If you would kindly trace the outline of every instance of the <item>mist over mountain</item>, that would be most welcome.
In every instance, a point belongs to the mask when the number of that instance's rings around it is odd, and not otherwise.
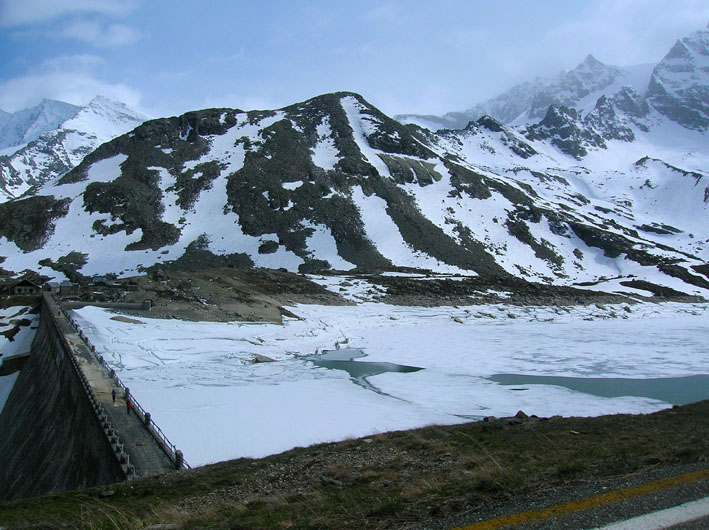
[[[574,69],[550,79],[541,78],[515,86],[498,96],[461,112],[450,112],[441,116],[408,114],[396,116],[403,123],[413,123],[435,130],[443,128],[462,129],[470,122],[488,115],[503,123],[511,125],[522,125],[536,122],[543,118],[551,105],[563,106],[575,109],[584,115],[591,111],[599,97],[613,99],[630,97],[643,108],[649,105],[659,113],[687,127],[706,130],[709,81],[709,29],[703,29],[679,40],[659,63],[624,67],[608,66],[590,55]]]
[[[467,123],[488,115],[505,124],[516,125],[534,122],[543,118],[550,105],[555,105],[588,109],[589,102],[594,102],[602,95],[612,94],[623,86],[628,86],[641,91],[647,86],[654,65],[641,65],[629,68],[623,68],[605,65],[590,55],[574,69],[550,79],[540,78],[515,86],[496,97],[460,112],[452,112],[439,116],[408,114],[395,117],[404,123],[415,123],[434,130],[442,128],[463,129]]]
[[[509,124],[487,114],[461,128],[434,131],[391,119],[354,92],[327,94],[276,110],[207,109],[150,121],[95,148],[60,179],[37,185],[30,196],[0,204],[0,266],[10,276],[30,270],[43,276],[74,279],[109,272],[130,275],[152,268],[198,268],[217,266],[285,268],[294,271],[423,269],[437,272],[510,278],[647,295],[671,292],[709,296],[709,165],[702,84],[706,71],[699,62],[706,47],[705,29],[679,41],[683,44],[647,73],[646,89],[626,81],[644,77],[602,64],[590,56],[576,69],[561,76],[507,112]],[[508,92],[496,100],[515,99]]]

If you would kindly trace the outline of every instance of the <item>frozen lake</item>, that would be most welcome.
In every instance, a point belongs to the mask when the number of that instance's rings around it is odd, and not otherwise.
[[[640,395],[601,396],[540,380],[507,384],[490,379],[499,374],[580,379],[625,379],[672,378],[709,374],[709,354],[706,342],[709,331],[709,312],[706,305],[672,304],[570,308],[494,306],[419,308],[368,303],[344,307],[298,305],[290,308],[301,319],[288,319],[283,325],[243,323],[200,323],[140,318],[141,324],[113,320],[114,314],[90,306],[75,312],[78,323],[141,403],[193,466],[243,456],[259,457],[310,444],[432,424],[450,424],[487,416],[509,416],[521,409],[531,415],[596,415],[620,412],[649,412],[670,406],[671,401]],[[310,357],[328,350],[344,350],[339,357]],[[275,362],[251,364],[254,355],[270,356]],[[365,357],[350,356],[351,349],[361,350]],[[355,374],[356,363],[361,363],[366,373]]]
[[[516,391],[525,391],[529,389],[528,385],[554,385],[597,396],[609,397],[632,396],[640,396],[656,399],[677,405],[681,405],[709,399],[709,375],[701,375],[661,378],[609,378],[543,376],[510,374],[500,374],[489,378],[493,381],[506,385],[514,385]]]

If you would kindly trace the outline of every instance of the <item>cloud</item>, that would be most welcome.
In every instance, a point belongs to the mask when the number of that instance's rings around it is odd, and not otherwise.
[[[677,39],[701,28],[709,17],[709,4],[704,0],[655,0],[649,3],[644,0],[627,0],[620,2],[613,0],[597,0],[586,5],[584,12],[576,20],[559,27],[549,33],[549,40],[561,48],[566,47],[571,42],[576,50],[582,45],[602,61],[621,65],[628,65],[659,61]]]
[[[44,98],[54,99],[78,105],[85,105],[96,95],[101,95],[124,103],[133,108],[138,109],[141,101],[141,92],[122,83],[108,83],[95,77],[92,70],[103,64],[103,59],[90,55],[56,57],[43,63],[37,71],[20,77],[0,82],[0,109],[11,112],[33,106]]]
[[[48,36],[52,38],[77,40],[98,47],[114,48],[135,43],[141,38],[140,32],[128,25],[108,22],[105,18],[124,16],[134,9],[136,4],[133,0],[124,1],[116,0],[0,0],[0,26],[17,27],[13,34],[28,37]]]
[[[124,16],[135,9],[137,2],[133,0],[3,0],[0,4],[0,25],[7,27],[45,23],[52,20],[69,15],[84,14],[97,14],[111,16]]]
[[[85,42],[96,46],[107,47],[117,47],[132,44],[138,41],[140,37],[139,32],[128,26],[120,24],[116,24],[104,25],[94,21],[82,20],[72,22],[51,33],[56,37],[71,38]]]
[[[101,65],[105,64],[105,60],[100,57],[88,54],[78,54],[76,55],[70,55],[53,57],[42,62],[38,69],[39,71],[48,72],[88,72]]]

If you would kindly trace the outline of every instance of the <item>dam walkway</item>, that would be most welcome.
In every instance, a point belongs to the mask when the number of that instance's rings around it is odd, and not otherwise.
[[[65,313],[61,306],[50,296],[44,295],[44,303],[56,327],[60,338],[73,361],[105,433],[122,467],[127,479],[165,473],[177,469],[189,468],[181,453],[167,438],[153,421],[150,415],[134,398],[101,356],[96,353],[95,348]],[[127,411],[126,400],[131,401],[131,410]],[[112,395],[113,390],[117,391],[115,401]]]

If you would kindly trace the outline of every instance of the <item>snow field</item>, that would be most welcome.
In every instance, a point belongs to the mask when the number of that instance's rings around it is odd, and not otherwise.
[[[1,367],[4,359],[8,359],[14,356],[29,352],[35,333],[34,325],[39,315],[27,313],[29,307],[19,306],[13,306],[6,308],[0,308],[0,332],[7,331],[15,326],[10,324],[10,320],[20,318],[29,319],[32,323],[28,326],[22,326],[11,342],[4,335],[0,335],[0,365]],[[19,371],[14,373],[0,377],[0,414],[4,407],[8,397],[19,375]]]
[[[335,146],[330,125],[329,117],[327,115],[317,127],[316,130],[318,138],[318,142],[313,149],[312,159],[314,164],[327,171],[334,169],[340,157],[339,152]]]
[[[549,385],[524,385],[525,391],[491,382],[488,377],[500,373],[593,377],[666,377],[709,373],[705,342],[709,326],[709,309],[705,305],[647,304],[603,307],[522,307],[498,305],[459,307],[418,308],[366,303],[345,307],[298,305],[290,309],[301,319],[286,319],[283,325],[265,324],[188,322],[142,318],[143,325],[115,321],[107,310],[89,307],[74,312],[84,332],[167,435],[194,465],[244,456],[263,456],[303,445],[431,424],[449,424],[489,415],[508,416],[521,409],[530,415],[594,415],[618,412],[648,412],[667,407],[668,403],[641,397],[601,398]],[[320,368],[302,357],[340,347],[361,348],[366,354],[362,362],[388,362],[424,368],[415,373],[386,373],[367,378],[370,387],[360,386],[343,371]],[[276,360],[272,363],[250,364],[256,353]]]
[[[415,267],[441,272],[458,273],[465,273],[467,272],[455,266],[447,264],[422,252],[414,250],[405,242],[396,224],[386,212],[387,203],[382,199],[374,195],[367,197],[360,186],[354,186],[352,190],[352,199],[358,207],[366,234],[383,256],[398,266]]]
[[[324,225],[315,224],[303,221],[302,226],[311,228],[315,231],[306,239],[306,245],[311,256],[315,259],[327,260],[333,269],[346,271],[355,268],[355,265],[340,257],[337,251],[336,241],[328,227]]]

